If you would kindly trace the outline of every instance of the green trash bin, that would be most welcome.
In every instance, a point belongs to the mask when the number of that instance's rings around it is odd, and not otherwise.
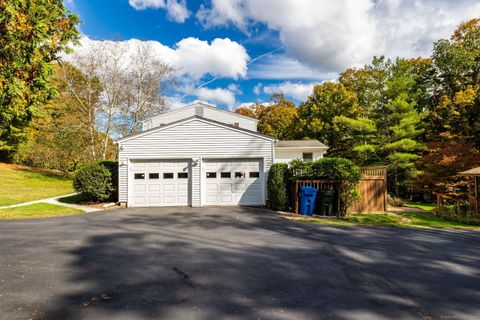
[[[319,201],[320,199],[319,211],[320,215],[329,216],[333,215],[333,211],[335,196],[335,191],[325,190],[320,190],[319,193]]]

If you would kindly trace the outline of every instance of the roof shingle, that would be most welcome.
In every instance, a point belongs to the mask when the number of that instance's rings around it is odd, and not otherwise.
[[[281,140],[283,141],[278,141],[275,146],[277,147],[284,148],[300,148],[305,147],[328,148],[326,145],[317,140]]]

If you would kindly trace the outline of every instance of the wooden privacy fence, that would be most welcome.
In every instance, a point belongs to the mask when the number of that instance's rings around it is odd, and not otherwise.
[[[322,189],[323,190],[332,190],[336,191],[335,200],[336,207],[332,210],[336,213],[338,212],[339,203],[338,202],[338,182],[330,180],[297,180],[295,184],[294,191],[294,198],[293,196],[294,204],[294,212],[298,214],[299,212],[299,196],[300,187],[304,186],[308,186],[314,188],[318,190]]]
[[[372,212],[382,212],[387,211],[387,167],[382,166],[362,167],[361,169],[362,177],[359,184],[360,198],[346,211],[351,212],[363,212],[367,213]]]
[[[387,210],[387,169],[383,166],[377,166],[373,167],[362,167],[361,169],[362,177],[359,184],[360,198],[346,211],[351,212],[383,212]],[[299,213],[299,196],[300,187],[305,186],[309,186],[317,189],[330,190],[336,190],[334,213],[338,213],[339,209],[338,187],[338,181],[330,180],[304,180],[300,179],[295,182],[294,187],[293,204],[295,213]]]

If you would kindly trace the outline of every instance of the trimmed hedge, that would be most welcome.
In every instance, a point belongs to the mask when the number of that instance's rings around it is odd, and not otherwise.
[[[76,171],[74,175],[73,185],[75,190],[83,195],[84,199],[88,201],[103,201],[115,199],[118,182],[114,184],[114,182],[118,181],[116,172],[118,172],[118,165],[111,161],[103,161],[101,162],[83,166]]]
[[[267,186],[269,203],[269,207],[274,210],[279,210],[284,211],[288,209],[288,188],[289,174],[288,165],[283,163],[274,163],[271,167],[268,176]]]

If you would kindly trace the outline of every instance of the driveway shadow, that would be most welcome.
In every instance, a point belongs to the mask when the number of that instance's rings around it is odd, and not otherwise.
[[[35,307],[39,310],[36,319],[137,319],[152,318],[179,319],[330,319],[455,318],[474,318],[480,314],[480,259],[478,253],[480,237],[477,233],[414,229],[316,226],[288,221],[267,210],[250,208],[175,208],[171,209],[127,209],[99,216],[91,215],[83,221],[91,230],[80,246],[57,253],[68,255],[71,259],[67,281],[78,288],[56,296],[50,303]],[[75,228],[83,225],[76,221]]]

